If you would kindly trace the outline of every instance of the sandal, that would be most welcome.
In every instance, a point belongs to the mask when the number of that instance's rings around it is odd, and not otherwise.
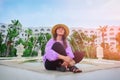
[[[57,67],[56,70],[58,71],[65,72],[67,70],[66,67],[62,66],[61,67]]]
[[[69,66],[69,71],[70,71],[74,73],[79,73],[83,71],[81,70],[75,66],[71,66],[70,68]]]

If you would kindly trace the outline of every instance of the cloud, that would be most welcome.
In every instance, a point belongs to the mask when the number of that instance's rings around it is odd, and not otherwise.
[[[3,0],[0,0],[0,12],[4,11],[3,10]]]
[[[9,8],[8,12],[3,14],[5,16],[0,19],[5,22],[12,19],[19,19],[21,22],[25,27],[33,26],[37,27],[36,26],[44,25],[51,26],[57,23],[64,23],[70,26],[90,26],[97,27],[98,25],[111,24],[120,24],[118,23],[120,20],[120,9],[119,11],[120,6],[119,5],[120,1],[118,0],[60,0],[59,2],[57,1],[52,0],[52,2],[44,2],[44,4],[41,3],[40,5],[38,4],[37,4],[34,6],[30,4],[26,3],[22,4],[22,3],[18,5],[15,5],[15,7],[9,7]]]

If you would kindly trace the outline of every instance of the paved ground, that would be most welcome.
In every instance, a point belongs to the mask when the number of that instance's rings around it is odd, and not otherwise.
[[[43,62],[39,61],[35,62],[24,62],[19,59],[15,60],[17,59],[13,59],[7,60],[1,59],[0,62],[0,80],[11,80],[9,79],[16,80],[27,80],[25,79],[34,80],[74,80],[72,79],[81,80],[96,80],[94,79],[101,80],[119,80],[120,78],[119,73],[120,75],[120,61],[103,60],[91,59],[85,59],[80,63],[75,66],[79,67],[84,72],[76,74],[75,74],[71,72],[64,72],[52,71],[48,71],[44,69]]]
[[[53,72],[50,71],[49,74],[44,73],[40,73],[27,70],[23,69],[16,68],[5,66],[1,66],[0,64],[0,80],[120,80],[120,75],[119,77],[120,72],[120,68],[110,69],[104,70],[100,70],[91,72],[83,73],[76,74],[68,73],[68,71],[66,75],[66,73],[58,72],[53,73]],[[55,74],[55,73],[59,73],[59,75],[57,74]]]

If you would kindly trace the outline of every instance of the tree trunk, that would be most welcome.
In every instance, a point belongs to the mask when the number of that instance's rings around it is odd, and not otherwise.
[[[8,41],[7,44],[6,56],[9,56],[10,50],[10,48],[12,41]]]
[[[32,51],[35,50],[35,46],[37,43],[37,39],[36,39],[33,45],[32,50],[30,54],[31,57],[32,55]]]
[[[7,45],[6,56],[5,54],[6,57],[9,56],[10,49],[10,45]]]

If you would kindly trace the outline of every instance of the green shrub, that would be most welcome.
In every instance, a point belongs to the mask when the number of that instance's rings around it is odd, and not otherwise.
[[[17,51],[16,48],[12,48],[10,51],[9,55],[10,57],[14,57],[18,55],[16,55]]]
[[[38,52],[33,50],[32,52],[32,56],[37,56],[38,54]]]
[[[23,57],[29,57],[32,50],[30,49],[25,49],[25,51],[23,53]]]

